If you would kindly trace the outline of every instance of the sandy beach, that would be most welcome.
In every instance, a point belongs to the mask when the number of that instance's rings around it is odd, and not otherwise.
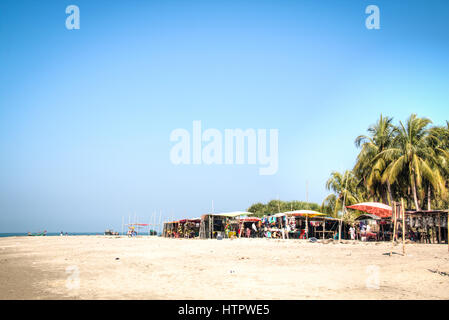
[[[449,299],[449,256],[447,245],[407,244],[406,256],[402,256],[402,245],[397,245],[392,256],[388,255],[392,247],[390,243],[310,243],[303,240],[275,240],[259,239],[191,240],[150,237],[131,238],[106,236],[71,236],[67,237],[13,237],[0,239],[0,299]]]

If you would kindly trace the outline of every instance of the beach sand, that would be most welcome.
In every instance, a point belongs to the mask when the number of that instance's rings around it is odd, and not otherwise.
[[[0,299],[449,299],[449,255],[447,245],[406,244],[406,256],[402,256],[402,244],[395,246],[393,256],[388,255],[392,247],[391,243],[310,243],[304,240],[247,239],[201,240],[169,239],[154,237],[131,238],[108,236],[79,236],[57,237],[20,237],[0,238]]]

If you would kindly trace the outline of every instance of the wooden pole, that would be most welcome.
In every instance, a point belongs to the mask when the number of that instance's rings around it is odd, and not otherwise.
[[[152,227],[153,234],[153,236],[156,229],[156,213],[157,212],[153,211],[153,229]]]
[[[325,224],[326,222],[324,218],[323,219],[323,241],[325,238]]]
[[[339,221],[339,232],[338,230],[339,238],[339,243],[341,243],[341,237],[342,223],[342,217]]]
[[[212,240],[213,236],[213,230],[214,220],[213,222],[214,216],[210,216],[209,221],[209,227],[210,237]]]
[[[396,227],[396,202],[393,202],[393,209],[392,213],[393,225],[392,244],[391,250],[390,252],[390,256],[392,255],[393,251],[394,243],[395,239]]]
[[[343,206],[342,211],[343,209],[341,220],[340,218],[339,233],[339,243],[341,243],[341,237],[342,221],[344,216],[346,212],[345,199],[346,201],[346,192],[348,180],[347,178],[345,184],[345,190],[343,202]],[[345,172],[345,178],[346,178],[347,172]]]
[[[403,255],[405,255],[405,212],[404,203],[403,199],[401,199],[401,203],[402,221],[402,235],[403,251]]]
[[[438,214],[438,244],[442,243],[441,242],[441,217],[439,212]]]
[[[162,214],[160,210],[160,214],[158,226],[158,231],[162,230],[161,229]],[[157,236],[157,233],[156,234]]]
[[[308,216],[306,213],[306,228],[305,226],[306,239],[308,239]]]

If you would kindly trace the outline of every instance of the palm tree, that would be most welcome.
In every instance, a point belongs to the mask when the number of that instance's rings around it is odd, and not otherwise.
[[[333,192],[333,193],[327,196],[323,201],[322,208],[327,208],[326,212],[327,211],[332,211],[328,213],[330,213],[336,218],[338,211],[343,208],[343,202],[345,205],[358,203],[363,201],[363,191],[358,186],[359,184],[357,179],[354,175],[352,171],[347,171],[343,174],[334,170],[329,178],[326,183],[326,189]]]
[[[363,199],[388,203],[395,199],[406,198],[408,207],[412,207],[412,202],[417,210],[427,202],[427,209],[431,209],[432,205],[441,208],[449,206],[449,146],[449,121],[443,126],[430,127],[432,121],[426,118],[420,118],[413,114],[409,117],[405,123],[399,122],[398,126],[392,125],[392,118],[385,117],[381,114],[377,122],[368,128],[368,134],[357,137],[354,144],[361,149],[352,172],[348,171],[344,174],[337,172],[332,173],[326,184],[326,189],[334,191],[322,203],[322,211],[335,215],[342,207],[342,202],[346,201],[349,205]]]
[[[430,134],[431,146],[434,151],[435,149],[436,157],[436,164],[434,167],[439,170],[442,176],[446,190],[449,186],[449,121],[446,121],[446,126],[436,126],[430,129]],[[441,199],[436,198],[435,201],[437,206],[442,205],[444,206],[449,204],[449,199],[447,198],[447,194],[443,193]]]
[[[379,120],[368,128],[369,136],[361,135],[356,138],[355,145],[361,150],[357,158],[357,162],[353,170],[356,176],[360,178],[362,183],[370,194],[376,200],[381,198],[384,203],[388,203],[392,201],[391,185],[388,179],[383,184],[381,177],[388,164],[383,157],[377,157],[379,154],[391,147],[394,139],[394,127],[392,123],[393,118],[387,117],[383,117],[381,113]]]
[[[382,183],[388,182],[392,184],[398,182],[399,177],[403,176],[407,178],[410,187],[413,194],[413,199],[416,210],[420,210],[419,197],[419,192],[422,191],[423,183],[423,179],[429,183],[436,192],[444,191],[443,179],[435,167],[438,163],[436,154],[433,148],[431,148],[431,138],[428,127],[431,123],[431,120],[427,118],[419,118],[416,114],[412,114],[407,120],[405,126],[401,121],[399,126],[394,129],[395,136],[390,147],[378,154],[374,160],[383,159],[388,165],[382,175]]]

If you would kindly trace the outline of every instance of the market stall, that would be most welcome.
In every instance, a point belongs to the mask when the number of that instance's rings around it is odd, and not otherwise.
[[[405,212],[406,217],[407,231],[408,238],[421,243],[447,243],[448,239],[448,210],[423,210],[415,211],[409,210]]]
[[[163,226],[163,234],[162,232],[163,237],[179,238],[179,229],[178,231],[179,225],[179,221],[171,221],[169,222],[165,222]]]
[[[183,219],[179,221],[179,228],[178,226],[179,232],[179,237],[184,238],[195,238],[199,236],[199,233],[201,218],[192,218],[188,219]]]
[[[234,220],[241,216],[245,216],[252,215],[252,213],[240,211],[234,211],[236,212],[231,212],[211,214],[204,214],[201,218],[199,233],[200,238],[204,239],[221,238],[226,238],[226,228],[228,224],[232,224],[233,220]]]
[[[312,219],[316,217],[325,216],[325,214],[312,210],[297,210],[293,211],[288,211],[284,213],[288,222],[287,224],[288,228],[288,233],[297,233],[299,231],[298,237],[301,239],[308,239],[310,235],[310,231],[315,232],[317,228],[315,227],[319,225],[318,221],[321,219]],[[287,219],[290,217],[294,217],[294,225],[291,219]],[[295,228],[292,231],[292,226]],[[315,236],[315,234],[312,235]]]
[[[237,219],[238,223],[238,230],[240,237],[245,237],[250,238],[259,237],[262,235],[261,220],[260,218],[254,217],[243,217]]]

